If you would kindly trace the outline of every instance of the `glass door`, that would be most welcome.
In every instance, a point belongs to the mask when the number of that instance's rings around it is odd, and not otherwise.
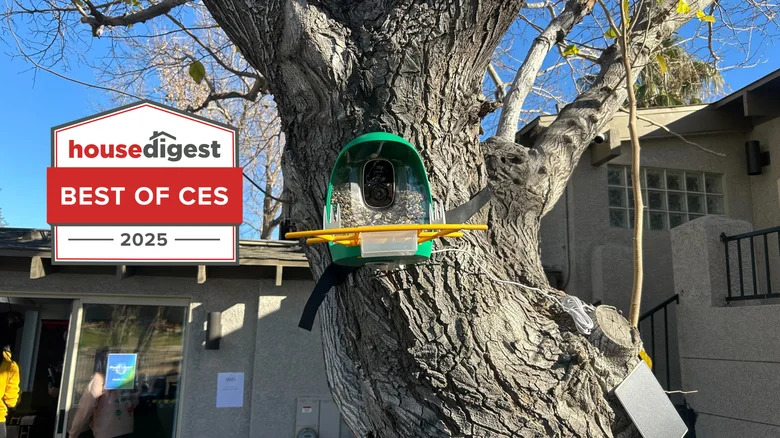
[[[57,437],[86,438],[105,436],[172,438],[175,434],[177,409],[179,401],[179,385],[182,367],[187,306],[100,303],[84,302],[79,304],[77,325],[73,325],[74,342],[69,344],[68,371],[68,391],[63,391]]]
[[[63,438],[66,436],[65,425],[67,423],[68,403],[72,389],[71,385],[74,368],[75,353],[78,345],[79,330],[81,318],[81,301],[77,299],[72,302],[69,325],[67,336],[64,362],[62,368],[62,373],[59,391],[54,438]]]

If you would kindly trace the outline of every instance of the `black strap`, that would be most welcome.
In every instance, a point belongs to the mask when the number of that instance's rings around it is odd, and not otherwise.
[[[485,205],[489,202],[492,197],[492,191],[487,186],[481,190],[468,201],[453,209],[445,212],[445,219],[447,224],[456,224],[465,223]]]
[[[331,263],[325,270],[319,279],[305,306],[298,326],[306,330],[311,331],[313,326],[314,320],[318,310],[330,289],[334,286],[338,286],[346,280],[347,276],[358,268],[357,266],[344,266]]]

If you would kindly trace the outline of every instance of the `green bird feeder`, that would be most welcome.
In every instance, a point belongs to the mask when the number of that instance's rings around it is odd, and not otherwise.
[[[323,216],[323,229],[286,233],[286,239],[307,238],[307,244],[327,243],[334,263],[346,266],[358,266],[369,264],[392,266],[419,263],[430,258],[433,239],[441,237],[462,237],[462,230],[487,230],[485,224],[446,224],[444,209],[433,201],[426,171],[420,156],[412,144],[403,138],[386,132],[373,132],[359,136],[344,146],[337,158],[331,174]]]

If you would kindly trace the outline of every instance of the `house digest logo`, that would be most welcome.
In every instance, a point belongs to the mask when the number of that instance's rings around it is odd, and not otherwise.
[[[72,139],[69,140],[68,153],[69,158],[97,158],[106,159],[139,158],[143,157],[150,158],[163,158],[175,162],[185,158],[220,158],[220,150],[221,146],[217,140],[197,145],[193,144],[172,143],[177,138],[163,131],[154,131],[149,138],[150,142],[143,146],[139,144],[112,143],[99,145],[88,143],[83,146]]]
[[[237,227],[242,221],[242,171],[237,165],[236,129],[150,102],[140,102],[52,129],[52,167],[47,169],[47,220],[53,227],[55,242],[55,263],[136,262],[201,264],[237,262]]]

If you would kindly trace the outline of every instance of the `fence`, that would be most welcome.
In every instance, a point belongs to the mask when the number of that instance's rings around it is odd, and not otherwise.
[[[669,306],[673,303],[679,303],[679,295],[676,294],[668,299],[641,315],[639,321],[640,333],[644,334],[649,333],[641,329],[643,321],[649,321],[650,327],[649,331],[650,340],[648,353],[654,363],[652,370],[657,379],[657,374],[659,367],[657,363],[658,356],[656,354],[656,326],[655,322],[656,314],[663,311],[663,345],[664,353],[663,360],[666,386],[663,388],[667,390],[671,389],[671,374],[672,360],[670,360],[669,319]]]
[[[775,276],[780,272],[780,233],[780,226],[736,235],[728,236],[724,233],[720,236],[725,249],[726,280],[728,291],[726,302],[743,300],[760,299],[780,297],[780,292],[773,292],[773,265]],[[736,271],[737,277],[732,277],[734,267],[731,261],[736,261]],[[745,257],[744,252],[749,252],[750,256],[749,264]],[[738,290],[734,290],[736,285],[732,283],[732,278],[738,283]],[[774,285],[778,288],[778,281],[775,277]],[[749,293],[751,288],[753,293]]]

